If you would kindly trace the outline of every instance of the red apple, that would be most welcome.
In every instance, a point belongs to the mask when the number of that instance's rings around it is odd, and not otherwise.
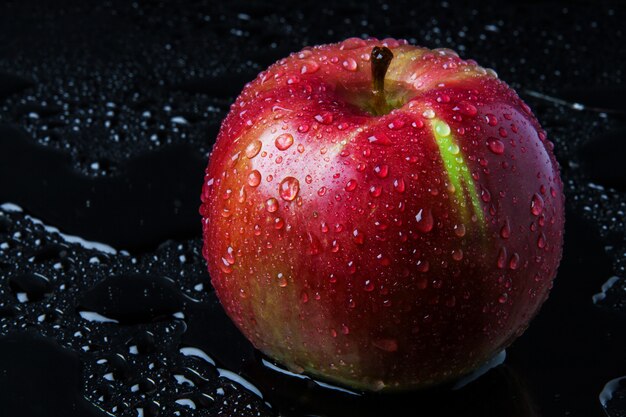
[[[527,105],[495,73],[444,49],[430,50],[391,39],[349,39],[341,43],[307,48],[275,63],[246,86],[223,123],[208,164],[202,195],[204,253],[216,292],[230,318],[257,348],[290,368],[363,390],[392,390],[418,388],[449,381],[471,372],[519,336],[547,297],[561,256],[564,218],[562,186],[551,144]]]

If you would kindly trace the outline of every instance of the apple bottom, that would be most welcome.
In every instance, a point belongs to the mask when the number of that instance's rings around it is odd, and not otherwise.
[[[308,264],[295,269],[285,286],[276,285],[275,273],[247,276],[248,282],[243,285],[240,281],[244,275],[213,281],[218,295],[230,317],[259,350],[296,372],[302,372],[336,384],[369,391],[392,391],[417,389],[453,381],[474,371],[507,346],[520,334],[547,296],[548,286],[524,285],[524,281],[510,291],[506,302],[501,302],[499,289],[491,284],[498,279],[497,273],[481,268],[478,261],[474,267],[464,268],[463,277],[457,277],[457,285],[451,289],[421,288],[421,281],[414,276],[405,276],[403,289],[388,292],[385,304],[359,287],[358,291],[351,289],[351,280],[315,284],[325,267],[312,268]],[[431,269],[432,276],[437,276],[437,269]]]

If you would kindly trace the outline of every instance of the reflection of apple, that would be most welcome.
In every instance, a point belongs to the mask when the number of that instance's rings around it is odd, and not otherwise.
[[[471,371],[518,336],[546,298],[561,255],[564,216],[562,186],[550,144],[530,110],[495,74],[446,50],[428,50],[394,40],[351,40],[304,50],[272,65],[244,89],[224,122],[210,160],[203,190],[204,252],[217,294],[230,317],[256,347],[291,368],[365,390],[416,388],[451,380]]]

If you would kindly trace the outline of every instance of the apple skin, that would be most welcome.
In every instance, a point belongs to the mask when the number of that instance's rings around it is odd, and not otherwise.
[[[291,369],[362,390],[407,390],[445,383],[471,372],[518,337],[546,299],[562,254],[564,207],[562,185],[550,142],[528,106],[492,72],[447,50],[431,50],[410,45],[404,41],[351,38],[341,43],[307,48],[275,63],[244,88],[223,123],[209,161],[201,197],[205,256],[214,288],[228,315],[255,347]],[[395,54],[385,77],[386,100],[394,109],[387,114],[371,115],[372,80],[370,54],[374,46],[386,46]]]

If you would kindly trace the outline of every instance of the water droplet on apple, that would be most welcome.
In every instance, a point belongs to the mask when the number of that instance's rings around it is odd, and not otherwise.
[[[283,219],[280,217],[278,217],[274,219],[274,225],[275,229],[279,230],[283,228],[285,223]]]
[[[420,277],[415,280],[416,285],[417,289],[418,289],[422,290],[427,288],[428,286],[428,280],[424,277]]]
[[[229,265],[233,265],[235,263],[234,250],[231,246],[229,246],[225,255],[222,259],[226,261]]]
[[[486,203],[491,201],[491,195],[489,191],[481,185],[480,188],[481,193],[481,197],[482,201]]]
[[[460,152],[460,147],[455,143],[451,143],[448,147],[448,152],[453,155],[458,155]],[[462,159],[461,161],[459,161],[457,162],[462,163]],[[458,161],[458,158],[457,159]]]
[[[364,285],[364,289],[366,292],[370,292],[374,290],[374,284],[371,280],[367,279],[369,280],[365,280]]]
[[[279,186],[279,194],[283,200],[288,201],[293,201],[296,197],[300,189],[299,181],[293,177],[285,177],[281,182]]]
[[[507,293],[503,293],[498,299],[498,301],[500,304],[504,304],[506,303],[508,299],[508,295]]]
[[[321,250],[321,245],[319,239],[313,234],[309,232],[307,232],[307,237],[309,242],[309,246],[307,252],[308,255],[318,255]]]
[[[371,342],[377,348],[386,352],[392,353],[397,351],[398,349],[398,343],[396,339],[378,339]]]
[[[316,61],[312,60],[308,60],[304,61],[301,67],[301,74],[311,74],[316,72],[319,70],[320,66]]]
[[[505,247],[501,247],[498,254],[497,261],[497,267],[502,270],[505,266],[507,256],[507,252]]]
[[[417,270],[424,273],[429,271],[429,262],[426,260],[418,260],[416,263]]]
[[[509,221],[508,219],[505,219],[504,225],[501,227],[500,231],[500,235],[503,239],[507,239],[510,237],[511,231]]]
[[[239,203],[243,203],[246,201],[247,195],[244,186],[242,186],[238,194],[238,199],[237,199]]]
[[[362,47],[367,46],[367,43],[363,39],[355,37],[354,37],[346,39],[342,43],[341,41],[340,49],[343,50],[349,50],[356,49]]]
[[[354,229],[353,232],[354,242],[359,245],[362,245],[364,242],[364,234],[357,229]]]
[[[350,192],[355,190],[357,186],[357,183],[353,178],[346,183],[345,190]]]
[[[477,109],[473,104],[466,102],[461,102],[459,106],[460,113],[467,116],[475,116],[477,113]]]
[[[294,141],[294,139],[292,135],[288,133],[286,133],[279,135],[275,140],[275,147],[282,151],[286,150],[293,145]]]
[[[498,123],[497,117],[494,115],[490,113],[485,115],[485,119],[490,126],[496,126]]]
[[[322,124],[327,125],[331,124],[333,121],[333,117],[332,113],[328,112],[323,112],[323,113],[315,115],[314,118],[316,121]]]
[[[442,137],[446,137],[450,135],[451,131],[450,126],[444,121],[439,120],[435,124],[435,131],[438,136]]]
[[[546,244],[546,237],[544,233],[542,232],[541,232],[537,240],[537,246],[542,249],[545,248]]]
[[[454,226],[454,230],[455,234],[459,237],[461,237],[465,236],[466,232],[466,228],[465,225],[461,224]]]
[[[434,110],[430,109],[426,109],[422,114],[423,117],[427,119],[432,119],[435,117],[435,113]]]
[[[379,145],[388,146],[392,144],[392,143],[388,136],[383,133],[375,133],[377,134],[368,137],[368,142],[372,144]]]
[[[403,128],[405,124],[404,120],[398,117],[389,123],[388,123],[387,127],[392,130],[398,130]]]
[[[272,198],[267,199],[265,204],[266,206],[266,210],[271,213],[275,212],[278,210],[279,206],[278,202],[275,198],[271,197]]]
[[[358,65],[357,63],[354,59],[349,57],[350,58],[348,58],[342,62],[342,67],[347,70],[353,72],[357,70],[358,69]]]
[[[288,284],[287,278],[285,277],[283,273],[278,273],[277,276],[277,280],[279,287],[285,288]]]
[[[259,152],[260,151],[262,147],[262,143],[258,140],[255,139],[247,146],[244,152],[245,156],[250,159],[254,158]]]
[[[457,249],[452,251],[452,257],[455,261],[459,261],[463,259],[463,253],[462,249]]]
[[[324,186],[323,186],[319,188],[317,192],[318,196],[322,197],[323,196],[326,194],[327,188]]]
[[[424,209],[420,209],[415,217],[417,223],[416,225],[418,230],[423,233],[428,233],[433,229],[434,223],[432,212],[429,208]]]
[[[402,193],[404,192],[406,188],[404,179],[401,177],[399,178],[394,180],[393,184],[394,188],[397,192]]]
[[[535,193],[532,198],[531,201],[531,212],[534,216],[538,216],[542,213],[544,204],[543,198],[539,195]]]
[[[232,265],[228,263],[226,259],[222,258],[220,262],[218,262],[219,267],[221,271],[227,274],[228,274],[232,273],[233,269]]]
[[[305,304],[309,301],[309,297],[307,292],[306,290],[302,290],[300,296],[301,301],[304,305]]]
[[[378,197],[381,195],[382,191],[382,186],[378,185],[372,185],[369,190],[369,194],[373,197]]]
[[[488,146],[491,152],[495,154],[500,155],[504,153],[504,143],[498,139],[493,137],[488,139]]]
[[[261,175],[259,171],[258,170],[254,170],[249,173],[247,181],[248,181],[248,185],[252,187],[256,187],[260,184],[261,180]]]
[[[514,270],[516,270],[519,266],[519,264],[520,258],[518,254],[514,252],[511,256],[509,260],[509,269]]]
[[[383,165],[379,165],[375,166],[374,171],[379,178],[385,178],[387,177],[389,172],[389,168],[388,165],[384,164]]]

